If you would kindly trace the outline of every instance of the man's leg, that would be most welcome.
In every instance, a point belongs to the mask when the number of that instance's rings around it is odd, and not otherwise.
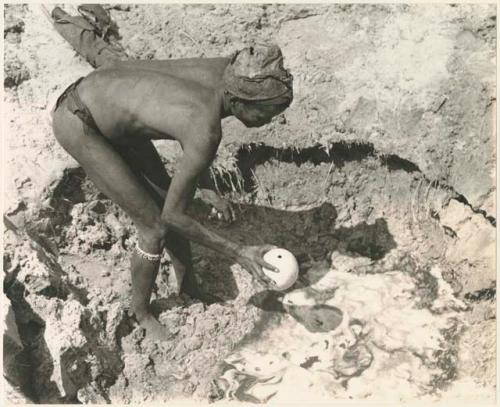
[[[124,60],[128,58],[123,50],[116,50],[104,41],[98,37],[92,25],[83,18],[70,16],[57,6],[52,13],[54,24],[59,33],[74,47],[76,51],[86,58],[95,68],[114,60]],[[141,182],[144,176],[149,181],[144,185],[161,210],[170,182],[170,178],[167,173],[159,155],[152,142],[148,141],[132,148],[117,148],[121,155]],[[178,284],[176,291],[182,290],[192,297],[200,298],[199,292],[193,272],[191,249],[189,240],[172,231],[168,236],[166,249],[169,254],[175,271]]]
[[[87,175],[101,191],[116,203],[130,216],[138,230],[138,244],[143,251],[152,254],[160,254],[164,245],[165,233],[161,226],[160,219],[161,212],[157,204],[125,161],[102,135],[90,130],[84,133],[82,122],[74,115],[67,110],[64,101],[54,113],[53,123],[55,136],[64,149],[69,153],[81,164]],[[159,262],[146,259],[134,252],[132,256],[131,269],[133,291],[132,308],[139,322],[146,330],[147,334],[158,340],[166,340],[170,335],[168,329],[159,323],[150,313],[149,304],[153,285],[158,272]]]
[[[119,147],[118,149],[121,155],[137,175],[144,177],[144,186],[148,189],[155,200],[161,211],[171,180],[167,172],[159,154],[151,141],[145,141],[133,147]],[[174,288],[177,293],[183,292],[194,298],[203,299],[193,271],[192,254],[190,241],[186,238],[175,232],[169,231],[166,236],[165,247],[170,257],[175,274],[178,287]]]

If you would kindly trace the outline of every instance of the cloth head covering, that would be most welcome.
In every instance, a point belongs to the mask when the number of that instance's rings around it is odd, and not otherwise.
[[[293,97],[293,77],[288,70],[283,67],[283,56],[279,46],[273,44],[269,45],[258,44],[236,52],[232,57],[230,62],[226,68],[223,75],[223,80],[227,91],[239,98],[252,101],[269,100],[285,96]]]

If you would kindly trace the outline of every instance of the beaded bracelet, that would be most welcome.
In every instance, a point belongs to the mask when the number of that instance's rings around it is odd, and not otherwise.
[[[136,251],[139,256],[149,261],[159,261],[161,257],[161,255],[159,254],[151,254],[144,251],[140,248],[138,244],[136,246]]]

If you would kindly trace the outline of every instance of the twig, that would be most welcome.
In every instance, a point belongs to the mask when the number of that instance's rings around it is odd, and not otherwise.
[[[215,169],[212,167],[210,167],[209,171],[210,169],[211,176],[213,180],[215,188],[218,194],[221,195],[220,188],[219,190],[217,179],[215,172]]]
[[[53,25],[53,20],[47,8],[44,4],[41,4],[40,7],[44,15],[45,15],[52,25]]]
[[[414,200],[413,198],[410,199],[411,205],[411,212],[415,225],[418,221],[418,200],[420,187],[423,179],[420,179],[420,180],[417,185],[415,192],[415,196]],[[414,210],[415,206],[417,206],[417,211]],[[417,212],[417,216],[416,217],[415,212]]]
[[[268,194],[267,194],[265,189],[257,176],[253,169],[251,169],[252,176],[254,177],[258,185],[258,188],[262,190],[270,206],[272,206],[272,203],[269,198]]]
[[[204,51],[203,51],[198,43],[187,33],[183,30],[179,30],[180,34],[182,34],[192,41],[193,43],[197,48],[200,53],[201,51],[201,56],[205,56],[205,55]]]
[[[437,113],[444,105],[448,99],[446,95],[440,104],[433,112],[433,113]]]
[[[329,168],[326,176],[322,184],[322,190],[324,190],[326,183],[327,182],[330,175],[332,169],[334,165],[334,162],[332,162]]]
[[[434,181],[430,181],[428,186],[424,195],[424,205],[426,208],[426,215],[429,216],[430,214],[431,208],[430,210],[431,206],[429,203],[429,194]]]

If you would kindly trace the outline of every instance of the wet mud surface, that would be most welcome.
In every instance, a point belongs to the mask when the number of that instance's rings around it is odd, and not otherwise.
[[[5,10],[6,101],[8,168],[4,221],[4,284],[5,302],[4,369],[11,400],[30,400],[43,403],[134,403],[178,400],[272,402],[350,400],[484,402],[495,399],[496,296],[495,251],[494,151],[491,145],[494,82],[491,77],[496,16],[494,7],[464,5],[439,9],[408,6],[153,6],[118,6],[111,9],[129,55],[144,58],[226,55],[251,38],[276,38],[296,79],[296,98],[290,110],[261,130],[244,129],[232,120],[224,124],[226,135],[212,171],[219,192],[234,203],[238,220],[229,225],[210,216],[211,208],[197,198],[189,212],[194,218],[231,240],[248,244],[274,244],[294,252],[300,266],[298,283],[284,292],[270,291],[255,282],[240,266],[203,247],[194,244],[195,274],[208,301],[202,302],[173,294],[174,275],[168,256],[164,256],[151,303],[157,318],[176,333],[173,339],[159,344],[148,340],[129,312],[130,292],[129,259],[135,240],[135,229],[125,214],[93,186],[79,166],[55,143],[47,118],[51,97],[89,69],[52,29],[36,6],[12,5]],[[157,144],[169,171],[173,171],[180,150],[169,142]],[[389,67],[383,60],[394,56],[423,64],[421,75],[403,62],[400,71]]]

